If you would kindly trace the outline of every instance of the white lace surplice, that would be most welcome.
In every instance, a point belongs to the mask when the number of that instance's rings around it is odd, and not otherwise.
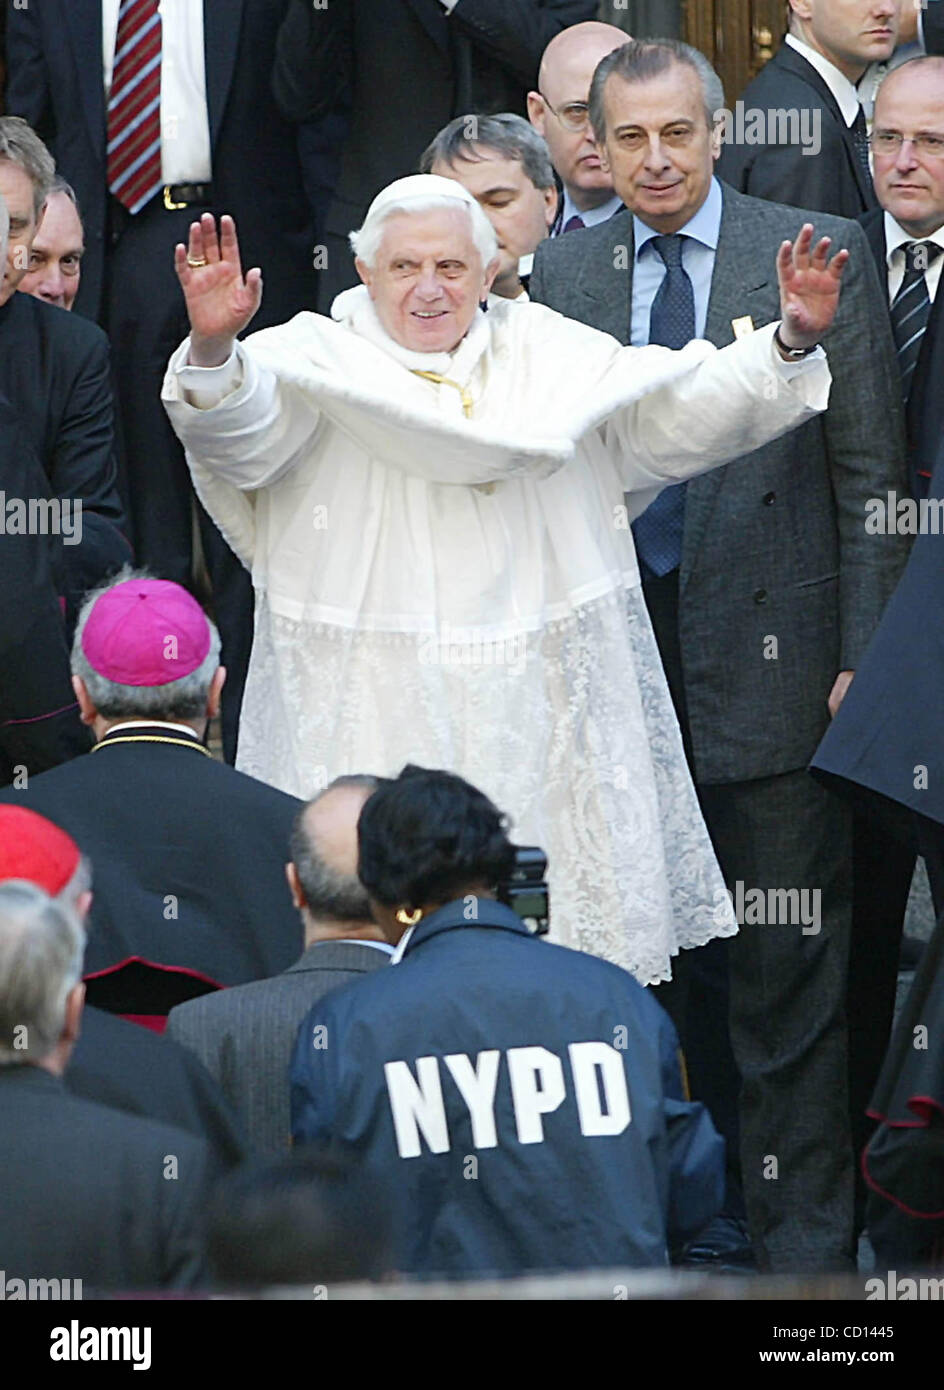
[[[242,770],[303,797],[344,771],[396,774],[407,761],[456,771],[483,789],[514,821],[514,839],[546,848],[550,864],[552,940],[593,952],[631,970],[644,984],[670,978],[672,955],[737,928],[700,813],[639,582],[622,492],[631,489],[634,515],[667,483],[747,451],[825,406],[829,379],[823,362],[782,370],[775,365],[767,332],[717,354],[703,342],[680,353],[630,349],[536,305],[506,305],[480,318],[452,356],[409,354],[385,337],[362,291],[339,300],[343,324],[308,315],[250,338],[227,367],[206,371],[186,367],[187,343],[173,357],[163,395],[205,505],[252,573],[256,592],[255,637],[240,726],[238,765]],[[413,365],[450,375],[476,402],[471,422],[462,417],[460,391],[411,376]]]

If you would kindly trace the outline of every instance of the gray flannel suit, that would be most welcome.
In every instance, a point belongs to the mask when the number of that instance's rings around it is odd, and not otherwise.
[[[313,1004],[328,992],[389,963],[390,954],[362,942],[325,941],[311,945],[294,965],[278,976],[206,995],[173,1008],[168,1018],[167,1035],[196,1053],[218,1082],[228,1101],[242,1118],[253,1153],[264,1156],[285,1156],[291,1144],[288,1069],[298,1029]]]
[[[861,229],[851,222],[749,198],[722,184],[723,212],[704,335],[719,348],[734,340],[732,321],[750,315],[756,328],[781,318],[775,260],[779,245],[806,221],[851,250],[836,321],[824,340],[833,378],[829,411],[780,439],[689,482],[679,578],[678,632],[693,769],[707,823],[729,887],[820,889],[822,928],[814,935],[797,925],[744,926],[731,945],[731,1038],[741,1077],[741,1147],[744,1189],[751,1230],[762,1267],[824,1268],[847,1262],[852,1248],[852,1160],[848,1126],[844,1001],[851,905],[849,813],[817,788],[804,770],[828,722],[827,699],[838,671],[856,668],[907,559],[905,540],[865,534],[866,500],[904,486],[903,430],[885,300]],[[633,222],[628,210],[603,224],[539,247],[530,284],[531,298],[629,342],[632,296]]]

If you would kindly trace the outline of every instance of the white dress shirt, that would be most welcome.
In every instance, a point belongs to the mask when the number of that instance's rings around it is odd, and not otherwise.
[[[198,0],[161,0],[159,7],[162,23],[162,51],[161,74],[162,178],[165,184],[206,183],[212,180],[212,164],[204,53],[203,4]],[[103,66],[106,106],[111,85],[120,6],[120,0],[102,0]]]
[[[887,210],[884,214],[884,225],[888,274],[889,304],[893,301],[902,283],[906,267],[906,258],[903,248],[905,243],[913,241],[930,241],[944,249],[944,225],[926,237],[915,237],[904,230]],[[930,302],[934,303],[944,266],[944,256],[940,256],[929,264],[925,276]]]
[[[851,127],[855,119],[861,104],[857,87],[827,58],[792,34],[788,34],[785,41],[815,68],[826,83],[837,102],[847,127]]]
[[[589,228],[605,221],[623,208],[622,200],[614,193],[611,198],[596,207],[585,210],[578,209],[573,202],[567,190],[565,188],[563,209],[559,225],[562,231],[572,216],[578,216],[582,219],[585,228]]]

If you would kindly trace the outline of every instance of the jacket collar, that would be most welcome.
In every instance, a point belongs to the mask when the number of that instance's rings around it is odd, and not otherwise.
[[[479,916],[470,917],[467,898],[445,905],[419,922],[405,933],[390,962],[394,965],[434,936],[454,929],[474,927],[503,929],[527,936],[532,934],[521,918],[510,907],[491,899],[479,898],[475,900]]]
[[[295,963],[289,967],[285,973],[302,972],[332,968],[336,957],[345,959],[345,968],[354,968],[348,965],[352,959],[362,959],[366,965],[372,964],[375,954],[382,963],[389,963],[392,952],[380,951],[368,942],[346,939],[328,940],[312,943]]]
[[[129,743],[175,745],[193,749],[209,756],[209,751],[193,731],[184,726],[158,722],[152,723],[141,721],[124,721],[109,729],[95,747],[92,752],[111,745],[123,745]]]

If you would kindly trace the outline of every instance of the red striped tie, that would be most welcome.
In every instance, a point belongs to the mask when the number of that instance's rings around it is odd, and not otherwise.
[[[162,186],[160,105],[161,77],[162,24],[158,9],[160,0],[121,0],[115,48],[115,60],[107,113],[108,188],[132,214],[137,213]]]

